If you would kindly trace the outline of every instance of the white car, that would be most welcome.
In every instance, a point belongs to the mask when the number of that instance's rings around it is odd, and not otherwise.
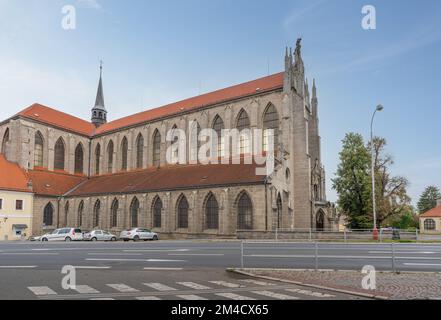
[[[138,228],[122,231],[119,238],[127,242],[131,240],[136,242],[141,240],[146,241],[155,241],[159,240],[158,234],[155,233],[147,229]]]
[[[46,234],[40,237],[40,241],[44,242],[51,241],[63,241],[67,242],[74,241],[82,241],[83,237],[81,229],[73,228],[64,228],[60,229],[56,229],[51,233]]]
[[[99,241],[110,241],[114,242],[117,241],[117,236],[110,233],[110,232],[102,230],[94,230],[90,232],[88,232],[83,234],[83,240],[86,241],[94,241],[92,242]]]

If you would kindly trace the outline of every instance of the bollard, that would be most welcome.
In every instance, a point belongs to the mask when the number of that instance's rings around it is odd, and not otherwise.
[[[241,241],[241,269],[244,269],[244,241]]]
[[[311,243],[312,239],[312,229],[309,229],[309,240]]]
[[[278,242],[278,228],[276,228],[275,234],[276,242]]]
[[[392,261],[392,269],[394,273],[396,273],[396,269],[395,256],[395,243],[392,243],[391,245]]]
[[[318,271],[319,264],[318,261],[318,243],[316,240],[315,245],[315,271]]]
[[[347,231],[345,227],[344,232],[344,242],[347,243]]]
[[[418,243],[419,239],[419,231],[420,230],[416,229],[416,240]]]

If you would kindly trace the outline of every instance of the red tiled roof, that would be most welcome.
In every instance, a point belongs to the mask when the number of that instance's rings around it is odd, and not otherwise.
[[[432,218],[441,217],[441,206],[437,206],[437,207],[419,216],[422,218]]]
[[[0,189],[5,190],[11,191],[28,192],[33,192],[28,187],[28,178],[25,171],[16,164],[10,162],[5,159],[4,155],[0,154]]]
[[[278,73],[273,75],[212,92],[143,112],[119,119],[105,124],[97,129],[92,123],[45,106],[39,104],[35,104],[17,114],[19,116],[45,123],[84,135],[92,136],[158,119],[164,117],[169,116],[215,104],[253,95],[257,93],[278,89],[283,87],[283,73]]]
[[[76,132],[83,135],[91,136],[95,130],[95,126],[91,123],[76,117],[70,115],[45,106],[38,104],[33,105],[17,114],[18,115],[30,119],[42,122],[71,131]]]
[[[68,194],[68,196],[78,196],[121,193],[150,192],[152,191],[184,189],[237,184],[264,183],[265,176],[256,176],[256,165],[220,165],[198,165],[172,166],[161,168],[153,168],[141,171],[135,171],[102,176],[93,177]]]
[[[66,173],[51,172],[43,170],[33,170],[28,173],[29,177],[32,181],[34,193],[38,195],[49,196],[61,196],[65,194],[83,182],[87,180],[87,178],[83,176],[70,175]]]

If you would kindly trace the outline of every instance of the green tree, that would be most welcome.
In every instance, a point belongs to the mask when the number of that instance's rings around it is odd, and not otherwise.
[[[441,199],[441,193],[439,189],[434,186],[430,186],[425,189],[425,190],[422,195],[421,195],[417,205],[418,210],[420,214],[422,214],[436,207],[437,199]]]

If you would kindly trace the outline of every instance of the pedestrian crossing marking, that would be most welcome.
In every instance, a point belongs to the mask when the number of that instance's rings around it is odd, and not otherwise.
[[[125,293],[138,292],[140,291],[124,284],[108,284],[106,285],[120,292]]]
[[[176,291],[177,289],[171,287],[166,285],[164,285],[160,283],[144,283],[144,285],[159,291]]]
[[[233,300],[239,300],[237,301],[246,300],[256,300],[256,299],[245,296],[240,295],[233,293],[219,293],[215,295],[226,298]]]
[[[94,299],[90,299],[90,301],[112,301],[116,299],[111,298],[92,298]]]
[[[286,289],[286,291],[291,292],[314,297],[319,298],[331,298],[335,297],[334,295],[321,293],[319,292],[314,292],[309,290],[295,289]]]
[[[268,291],[253,291],[252,293],[263,296],[279,300],[297,300],[300,298],[292,296]]]
[[[53,295],[57,295],[57,293],[48,287],[44,286],[42,287],[28,287],[28,289],[34,293],[34,294],[38,296]]]
[[[184,300],[196,301],[197,300],[208,300],[208,299],[195,295],[178,295],[177,297]]]
[[[208,281],[211,283],[221,286],[231,288],[237,288],[244,287],[244,286],[239,284],[227,282],[225,281]]]
[[[177,284],[197,290],[210,290],[211,288],[207,286],[192,282],[177,282]]]
[[[156,301],[161,300],[160,298],[153,296],[147,296],[145,297],[138,297],[135,299],[139,300],[152,301]]]
[[[89,286],[85,285],[78,285],[73,288],[73,290],[77,291],[80,294],[96,294],[100,293],[100,292],[93,288]]]
[[[245,280],[239,280],[239,281],[251,284],[253,284],[261,286],[273,286],[276,284],[272,283],[263,281],[247,279]]]

